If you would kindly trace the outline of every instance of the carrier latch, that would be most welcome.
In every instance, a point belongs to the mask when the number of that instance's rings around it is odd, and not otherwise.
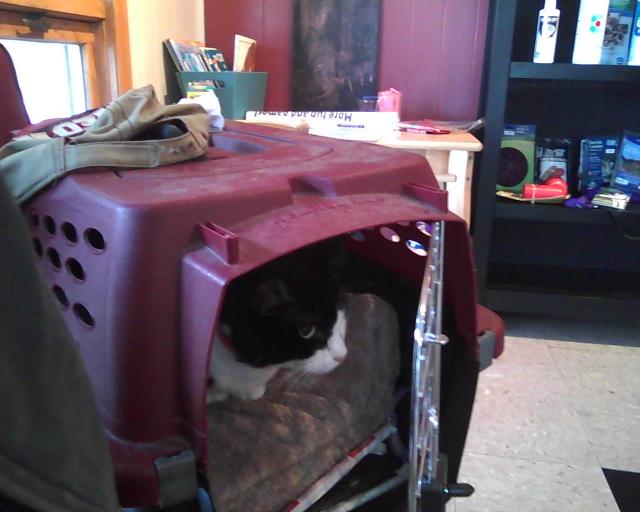
[[[165,507],[180,504],[194,499],[197,494],[197,472],[195,456],[191,450],[186,449],[176,455],[159,457],[155,459],[154,463],[158,477],[159,487],[159,503],[161,507]]]
[[[451,498],[471,497],[475,490],[472,485],[465,483],[447,483],[448,463],[448,459],[446,454],[440,453],[438,457],[437,473],[431,482],[423,482],[421,500],[422,509],[437,512],[445,512],[447,501]]]

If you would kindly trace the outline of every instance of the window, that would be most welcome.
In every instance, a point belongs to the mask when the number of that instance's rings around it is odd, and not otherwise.
[[[5,45],[12,56],[29,115],[34,117],[30,120],[35,123],[43,117],[59,117],[91,108],[106,104],[131,87],[131,79],[126,0],[3,0],[0,4],[0,38],[9,42]],[[35,100],[29,92],[33,87],[37,91]],[[34,60],[32,52],[41,52]],[[55,67],[55,74],[51,74],[51,67]],[[51,110],[56,102],[56,111]]]
[[[88,108],[80,46],[76,44],[55,43],[25,40],[14,40],[0,39],[0,43],[7,49],[14,63],[26,109],[32,124],[46,119],[64,117],[83,112]]]

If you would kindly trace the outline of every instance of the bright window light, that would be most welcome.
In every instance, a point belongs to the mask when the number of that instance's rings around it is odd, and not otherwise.
[[[0,39],[0,43],[8,50],[14,64],[23,98],[31,123],[36,123],[46,119],[67,117],[87,110],[87,105],[80,45],[48,42]]]

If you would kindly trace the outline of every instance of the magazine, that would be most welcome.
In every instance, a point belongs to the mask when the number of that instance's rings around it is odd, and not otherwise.
[[[206,62],[210,67],[212,71],[227,71],[228,69],[227,65],[222,52],[219,49],[207,47],[201,47],[201,51],[204,58]]]
[[[202,42],[196,41],[166,39],[164,43],[172,60],[179,71],[213,71],[203,55],[201,48],[204,46]]]
[[[414,133],[433,134],[444,134],[468,132],[480,127],[484,124],[484,119],[481,118],[473,121],[446,121],[430,119],[424,119],[413,121],[406,121],[398,123],[398,130]]]
[[[204,94],[207,94],[211,91],[216,92],[216,91],[225,87],[224,81],[220,80],[198,80],[196,81],[190,81],[186,84],[185,91],[185,97],[191,99],[195,98]]]
[[[233,71],[244,72],[251,72],[255,70],[256,56],[256,40],[237,34],[235,35]]]

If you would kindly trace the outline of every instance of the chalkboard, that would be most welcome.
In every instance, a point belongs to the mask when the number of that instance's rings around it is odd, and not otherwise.
[[[297,0],[294,7],[293,40],[294,73],[293,80],[293,110],[355,111],[367,104],[367,99],[377,95],[378,53],[378,43],[380,8],[380,0]]]

